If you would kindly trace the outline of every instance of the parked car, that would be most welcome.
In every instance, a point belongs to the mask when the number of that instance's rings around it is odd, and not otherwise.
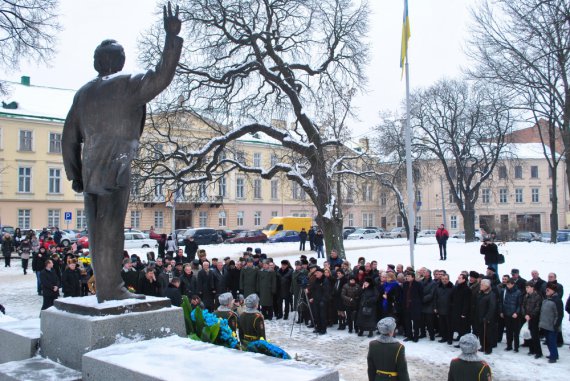
[[[227,240],[228,239],[233,238],[237,235],[236,234],[233,230],[229,229],[218,229],[217,232],[221,237],[223,241]]]
[[[382,239],[386,233],[385,229],[380,227],[368,226],[363,228],[366,229],[374,229],[380,232],[381,236]]]
[[[541,234],[541,241],[546,243],[550,243],[551,241],[551,232],[544,232],[542,233]]]
[[[153,248],[157,246],[157,241],[153,239],[146,238],[143,233],[135,232],[125,232],[124,249],[143,248],[149,248],[153,247]]]
[[[394,228],[383,237],[388,238],[405,238],[407,237],[407,233],[405,228],[403,227],[396,227]]]
[[[88,230],[86,229],[84,229],[80,231],[76,234],[76,238],[79,239],[84,236],[87,236],[88,234]],[[39,233],[37,233],[38,235],[39,237]]]
[[[88,235],[84,235],[79,238],[78,239],[77,244],[81,246],[84,249],[88,249],[89,247],[89,239]]]
[[[272,243],[279,242],[298,242],[300,241],[299,232],[297,232],[293,230],[286,230],[278,233],[268,239],[268,241]]]
[[[249,231],[244,231],[240,233],[236,237],[228,239],[224,242],[228,243],[263,243],[267,242],[268,238],[261,230],[251,230]]]
[[[452,238],[465,239],[465,231],[458,231],[460,232],[453,233],[451,236]],[[482,240],[482,236],[479,230],[476,230],[474,233],[475,237],[475,241],[480,241]]]
[[[60,244],[64,247],[68,247],[72,244],[76,242],[77,242],[77,232],[73,230],[69,229],[61,229],[62,237]]]
[[[221,238],[216,230],[211,228],[188,228],[184,232],[175,234],[178,238],[178,245],[183,247],[183,240],[187,237],[193,237],[194,241],[199,245],[217,244],[222,242]]]
[[[13,236],[15,232],[15,228],[13,226],[3,225],[0,228],[1,234],[4,235],[5,233],[9,233],[12,237]]]
[[[557,242],[565,242],[570,241],[570,229],[563,229],[557,231]]]
[[[541,241],[540,237],[537,233],[528,231],[520,231],[516,233],[515,241],[524,242]]]
[[[369,229],[361,228],[348,235],[347,239],[350,240],[371,239],[378,239],[382,238],[382,235],[380,231],[376,229]]]
[[[344,227],[343,230],[343,238],[346,239],[347,239],[348,235],[349,235],[355,232],[357,228],[355,227]]]
[[[428,229],[423,229],[425,230],[421,230],[418,234],[418,237],[435,237],[436,233],[436,230]]]

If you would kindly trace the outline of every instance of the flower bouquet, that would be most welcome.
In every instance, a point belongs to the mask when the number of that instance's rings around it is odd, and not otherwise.
[[[264,354],[268,356],[284,359],[291,359],[290,355],[282,349],[276,345],[272,344],[265,340],[258,340],[256,341],[250,342],[247,346],[246,350],[249,352],[258,353]]]

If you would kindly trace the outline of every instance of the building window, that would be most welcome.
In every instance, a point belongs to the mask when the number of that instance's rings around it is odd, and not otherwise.
[[[539,188],[532,188],[531,191],[531,201],[534,203],[538,203],[539,201]]]
[[[503,204],[507,203],[507,190],[506,188],[502,188],[500,189],[499,190],[499,203]]]
[[[374,213],[363,213],[362,216],[363,227],[370,226],[374,226]]]
[[[522,179],[522,172],[523,174],[522,166],[518,165],[516,166],[515,167],[515,178],[518,179]]]
[[[553,188],[551,187],[548,188],[549,192],[549,201],[552,202],[553,198]]]
[[[161,181],[156,179],[154,181],[155,185],[154,186],[154,195],[156,198],[160,198],[163,194],[163,185]]]
[[[218,222],[219,227],[224,227],[227,225],[226,216],[226,212],[224,211],[220,211],[218,214]]]
[[[61,134],[59,133],[50,133],[49,136],[49,153],[60,153],[62,152],[61,143]]]
[[[422,229],[422,217],[420,216],[416,216],[416,228],[420,230]]]
[[[242,199],[243,197],[244,199],[245,189],[244,191],[245,185],[245,181],[243,177],[238,177],[236,181],[236,198]]]
[[[30,130],[20,130],[20,137],[19,142],[20,146],[19,147],[19,151],[28,151],[28,152],[32,151],[32,131]]]
[[[257,211],[255,212],[254,213],[254,225],[256,226],[260,226],[261,224],[261,211]]]
[[[279,215],[278,211],[272,211],[271,213],[271,217],[277,217]]]
[[[137,228],[137,230],[140,226],[141,218],[141,212],[137,210],[138,211],[131,211],[131,215],[130,222],[131,222],[130,227],[133,228]]]
[[[58,209],[48,209],[48,218],[47,225],[50,227],[60,227],[60,217],[61,211]]]
[[[449,203],[452,204],[455,202],[456,198],[454,195],[453,191],[450,188],[449,192],[448,197],[449,195]]]
[[[452,215],[451,217],[450,215],[450,229],[456,229],[458,228],[457,217],[456,215]]]
[[[275,180],[271,180],[271,199],[276,200],[278,199],[278,192],[279,180],[273,179]]]
[[[506,166],[502,165],[504,166],[499,166],[499,179],[507,179],[507,170]]]
[[[261,188],[261,179],[254,179],[253,186],[254,194],[254,198],[259,199],[263,198],[262,197]]]
[[[277,156],[275,154],[271,154],[270,160],[271,162],[271,166],[275,166],[278,162],[279,161]]]
[[[363,191],[364,195],[363,194],[364,201],[373,201],[372,194],[372,185],[370,184],[365,184],[364,187]]]
[[[58,194],[61,193],[61,169],[51,168],[49,169],[48,182],[48,192],[50,193],[54,193]]]
[[[31,191],[31,174],[32,170],[31,167],[20,167],[18,171],[19,175],[18,188],[18,192],[23,193],[30,193]]]
[[[380,195],[380,202],[381,206],[386,206],[387,204],[387,194],[384,192],[383,191]]]
[[[199,185],[199,197],[201,200],[205,200],[207,197],[207,187],[206,182],[200,182]]]
[[[348,226],[354,226],[354,215],[353,213],[349,213],[348,216]]]
[[[449,175],[452,180],[456,180],[457,176],[457,171],[455,166],[449,166],[448,169]]]
[[[238,227],[242,227],[244,224],[244,211],[238,211],[236,216],[237,220],[236,219],[236,224]]]
[[[18,212],[18,226],[22,229],[30,229],[31,227],[31,209],[19,209]]]
[[[206,227],[208,223],[208,212],[206,211],[200,211],[199,214],[199,227]]]
[[[246,157],[244,152],[242,151],[238,151],[237,153],[236,151],[235,159],[239,164],[246,165]]]
[[[164,226],[164,212],[162,211],[155,211],[154,214],[154,227],[157,228],[163,228]]]
[[[531,166],[531,178],[535,179],[539,177],[538,172],[538,166]]]
[[[401,216],[399,215],[397,215],[396,218],[396,226],[399,227],[403,227],[403,220]]]
[[[485,204],[489,204],[490,202],[490,190],[489,188],[486,188],[482,189],[482,203]]]
[[[219,196],[223,198],[226,197],[226,178],[225,176],[221,176],[219,180]]]
[[[292,198],[296,200],[300,198],[300,191],[299,193],[300,188],[299,184],[295,182],[292,182],[291,185],[292,194]]]
[[[256,152],[253,156],[253,166],[256,167],[261,167],[261,153]]]
[[[548,178],[552,178],[553,173],[553,169],[550,165],[548,168]]]
[[[518,203],[523,203],[523,189],[521,188],[516,188],[515,191],[515,202]]]
[[[86,229],[87,227],[87,220],[85,212],[83,209],[77,209],[76,212],[76,229],[81,230]]]

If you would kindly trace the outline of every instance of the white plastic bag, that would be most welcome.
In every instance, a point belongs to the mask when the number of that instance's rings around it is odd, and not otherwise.
[[[529,340],[531,339],[531,335],[530,330],[528,326],[528,322],[525,322],[522,327],[520,333],[520,339],[523,340]]]

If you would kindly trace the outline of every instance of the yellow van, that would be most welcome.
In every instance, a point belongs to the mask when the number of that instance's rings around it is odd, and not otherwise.
[[[300,232],[303,227],[308,232],[312,225],[312,217],[272,217],[267,226],[264,228],[263,232],[268,238],[274,235],[278,232],[285,230],[292,230]]]

